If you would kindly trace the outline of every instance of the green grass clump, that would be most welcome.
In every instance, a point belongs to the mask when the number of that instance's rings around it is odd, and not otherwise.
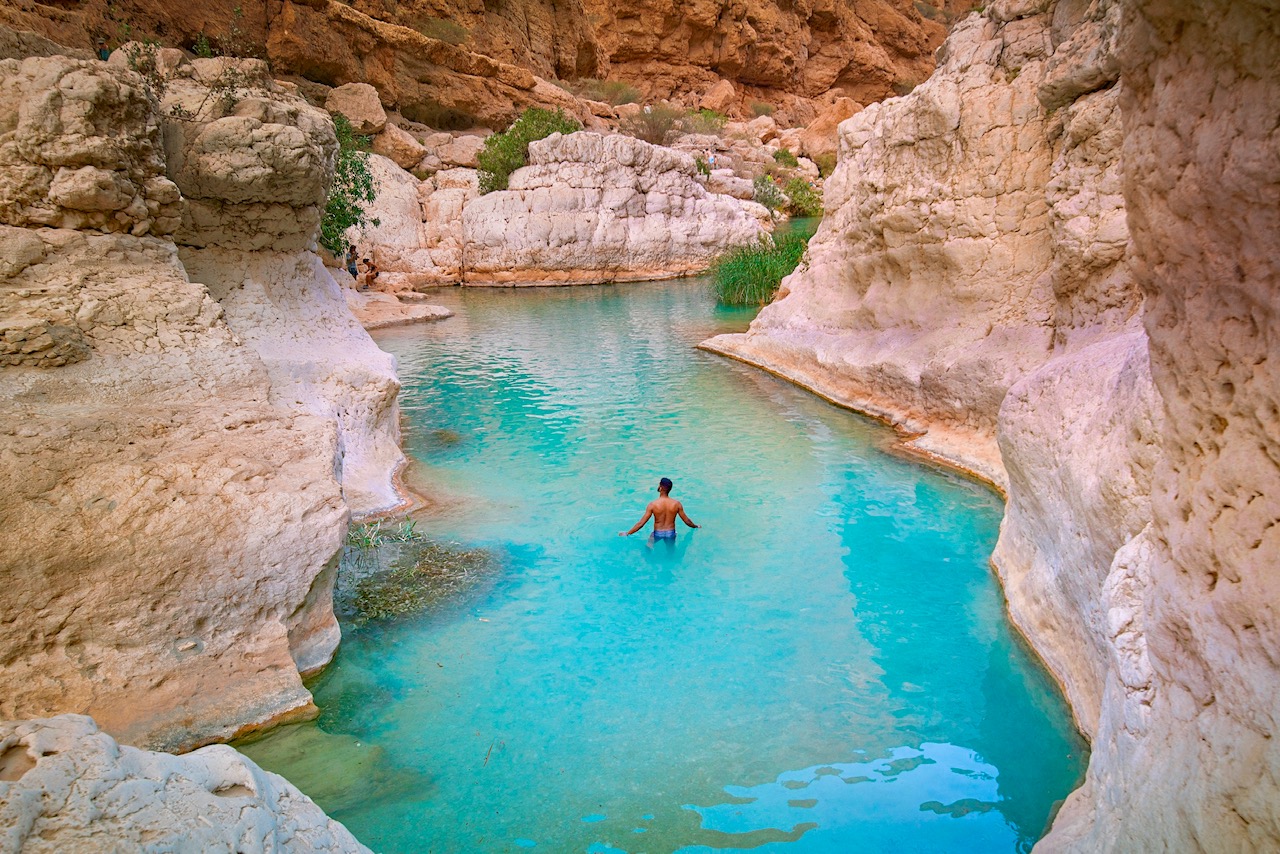
[[[823,215],[823,200],[820,192],[814,188],[803,178],[795,177],[788,181],[782,189],[787,198],[786,210],[791,216],[805,217],[814,217]]]
[[[750,108],[753,115],[757,117],[772,115],[775,110],[774,106],[765,102],[756,101],[751,103]]]
[[[799,164],[798,160],[792,152],[785,148],[781,148],[773,153],[774,160],[781,166],[792,168],[798,168]]]
[[[765,305],[772,299],[782,280],[799,266],[807,245],[807,239],[799,235],[788,235],[773,241],[763,241],[759,244],[735,248],[716,261],[711,272],[718,302],[725,305]]]
[[[527,163],[528,144],[556,133],[572,133],[581,129],[581,124],[558,109],[554,111],[530,106],[504,133],[490,135],[485,141],[484,147],[477,156],[479,171],[479,189],[482,194],[507,188],[510,174]]]

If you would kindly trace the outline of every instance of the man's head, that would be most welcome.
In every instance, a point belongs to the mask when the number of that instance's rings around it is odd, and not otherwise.
[[[658,490],[662,495],[668,495],[673,487],[673,483],[667,476],[660,479]]]

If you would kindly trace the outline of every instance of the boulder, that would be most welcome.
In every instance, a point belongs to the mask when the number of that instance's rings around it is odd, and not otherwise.
[[[380,99],[378,91],[368,83],[359,82],[346,84],[329,91],[325,103],[325,109],[331,113],[340,113],[348,119],[356,133],[364,135],[373,135],[382,132],[387,123],[387,116]]]
[[[229,746],[215,745],[177,756],[124,746],[99,729],[90,717],[68,714],[50,718],[0,723],[0,824],[7,851],[242,850],[248,845],[262,851],[368,854],[369,850],[284,778],[264,770]]]
[[[711,110],[723,114],[728,115],[737,101],[737,93],[731,81],[722,79],[715,83],[702,97],[699,102],[699,109]]]
[[[388,124],[381,133],[374,137],[372,148],[374,153],[387,157],[404,169],[412,169],[418,166],[427,154],[427,149],[406,131],[394,125]]]
[[[777,123],[771,116],[763,115],[755,118],[745,125],[745,132],[762,143],[766,143],[777,138],[779,131]]]

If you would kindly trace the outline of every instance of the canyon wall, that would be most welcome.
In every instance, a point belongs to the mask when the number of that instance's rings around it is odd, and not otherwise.
[[[713,0],[689,4],[660,0],[620,3],[609,0],[523,0],[506,4],[452,0],[273,0],[258,4],[219,0],[194,6],[139,0],[87,0],[55,5],[34,0],[14,0],[0,10],[0,24],[38,34],[75,49],[91,49],[103,38],[112,47],[133,37],[191,49],[202,34],[217,51],[268,58],[276,72],[331,87],[361,81],[376,86],[385,104],[410,119],[439,128],[466,127],[475,122],[501,129],[527,105],[560,106],[586,120],[594,108],[549,82],[606,79],[628,83],[646,100],[676,98],[693,107],[718,85],[728,85],[728,97],[716,109],[750,117],[757,103],[776,109],[793,124],[806,124],[832,98],[842,95],[866,103],[907,89],[927,76],[950,19],[971,7],[969,0],[872,0],[855,4],[818,0],[794,3],[777,0]]]
[[[1086,780],[1065,805],[1040,850],[1268,850],[1280,843],[1280,757],[1274,748],[1280,597],[1272,569],[1280,558],[1279,384],[1267,360],[1277,343],[1276,245],[1280,168],[1275,123],[1280,87],[1280,38],[1274,4],[1006,0],[959,24],[942,50],[936,75],[905,98],[874,105],[841,125],[841,164],[827,184],[828,212],[804,263],[744,335],[718,337],[703,346],[785,375],[843,404],[884,417],[908,432],[908,445],[976,471],[1006,489],[1009,503],[993,560],[1005,585],[1011,614],[1063,685],[1093,749]]]
[[[0,503],[0,576],[7,592],[0,606],[0,718],[18,719],[65,711],[91,714],[106,731],[128,743],[176,749],[230,736],[249,725],[315,713],[299,674],[327,663],[340,638],[329,595],[348,516],[396,502],[390,479],[398,462],[393,365],[351,318],[338,288],[310,249],[337,149],[329,117],[271,82],[261,61],[184,60],[174,51],[160,51],[155,60],[167,80],[145,78],[121,66],[56,57],[0,61],[0,431],[0,479],[7,499]]]

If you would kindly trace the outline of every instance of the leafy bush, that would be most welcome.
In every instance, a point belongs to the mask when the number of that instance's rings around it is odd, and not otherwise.
[[[486,138],[484,146],[477,156],[479,171],[479,187],[482,194],[507,188],[510,174],[527,163],[528,144],[556,133],[569,134],[581,129],[581,124],[558,109],[554,111],[534,107],[530,107],[503,133],[492,135]]]
[[[798,168],[799,164],[798,160],[794,154],[785,148],[781,148],[773,153],[774,160],[780,165],[791,168]]]
[[[333,182],[330,188],[329,197],[321,222],[320,243],[337,258],[345,252],[348,242],[346,232],[353,227],[358,229],[379,224],[377,220],[368,218],[367,207],[376,197],[368,160],[371,141],[369,137],[356,135],[347,117],[340,113],[334,113],[333,118],[339,149]]]
[[[837,163],[837,159],[835,154],[822,154],[812,158],[818,167],[822,177],[829,177],[835,170]]]
[[[764,305],[772,299],[782,280],[799,266],[807,245],[807,239],[799,235],[788,235],[773,241],[763,240],[758,245],[735,248],[719,258],[713,266],[711,273],[718,302],[727,305]]]
[[[788,200],[781,188],[778,187],[771,176],[763,175],[755,178],[753,182],[753,199],[769,210],[771,216],[785,206]]]
[[[775,109],[773,105],[763,102],[753,102],[750,107],[752,114],[757,117],[763,116],[772,115]]]
[[[823,200],[820,192],[816,190],[803,178],[795,177],[788,181],[783,187],[783,191],[787,198],[786,210],[791,216],[807,217],[821,216],[823,212]]]
[[[686,115],[683,111],[664,104],[645,106],[642,111],[626,118],[620,123],[620,130],[624,133],[655,145],[664,145],[674,135],[683,130]]]
[[[698,173],[700,174],[709,176],[712,170],[707,160],[700,156],[695,156],[695,165]]]

